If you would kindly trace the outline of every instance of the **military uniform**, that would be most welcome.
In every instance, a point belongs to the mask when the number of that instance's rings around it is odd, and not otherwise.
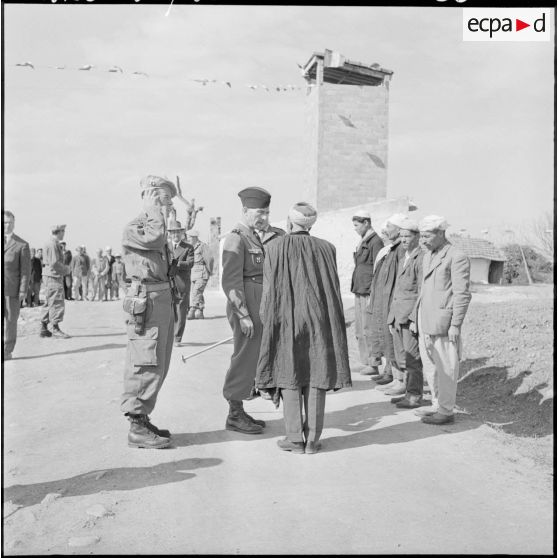
[[[213,259],[210,253],[208,245],[199,241],[194,244],[194,261],[191,273],[191,284],[190,317],[193,318],[196,314],[192,315],[196,310],[201,311],[202,315],[205,305],[204,292],[213,269]]]
[[[42,327],[41,335],[45,337],[50,335],[47,329],[48,322],[52,322],[53,329],[58,329],[58,324],[63,320],[65,311],[65,288],[64,279],[70,272],[69,266],[65,264],[65,256],[63,248],[59,240],[53,236],[44,247],[43,252],[43,262],[45,266],[43,270],[43,274],[45,291],[45,300],[46,310],[41,319]],[[53,230],[60,230],[66,227],[61,225],[53,227]]]
[[[270,226],[264,235],[265,243],[263,243],[258,234],[239,222],[226,238],[223,246],[222,265],[222,286],[227,298],[227,317],[233,331],[234,343],[234,350],[223,388],[223,395],[228,400],[241,400],[249,397],[254,382],[261,341],[262,327],[259,315],[263,278],[263,265],[265,254],[265,244],[286,233],[281,229]],[[255,325],[252,339],[243,334],[240,327],[239,318],[249,316]]]
[[[167,232],[163,214],[159,207],[152,207],[142,213],[124,227],[122,240],[124,265],[127,277],[132,280],[125,301],[136,295],[146,298],[146,309],[143,314],[144,330],[138,334],[134,319],[130,315],[126,327],[128,339],[124,375],[124,391],[120,410],[131,418],[132,425],[129,436],[129,445],[136,447],[166,447],[169,443],[170,432],[160,430],[149,422],[149,415],[154,409],[157,397],[168,371],[172,352],[174,323],[173,301],[169,276],[170,255],[167,243]],[[143,189],[148,189],[150,184],[155,188],[166,187],[176,196],[174,185],[166,180],[158,177],[149,176],[141,182]]]

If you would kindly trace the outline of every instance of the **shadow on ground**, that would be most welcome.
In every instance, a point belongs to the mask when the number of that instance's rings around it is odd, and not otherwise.
[[[542,396],[538,390],[547,387],[546,384],[535,385],[529,392],[513,395],[531,373],[527,370],[510,379],[508,368],[500,366],[483,366],[488,359],[484,358],[466,360],[462,365],[464,372],[458,385],[457,398],[457,405],[470,413],[473,418],[496,425],[507,433],[522,437],[545,436],[553,433],[554,397],[542,401]],[[471,372],[466,376],[466,370]]]
[[[48,493],[57,493],[65,497],[95,494],[102,491],[121,490],[133,490],[146,487],[184,481],[195,477],[195,474],[187,472],[196,469],[215,466],[221,464],[223,460],[216,458],[189,458],[145,467],[128,467],[94,471],[66,479],[25,485],[15,485],[3,489],[3,502],[11,501],[15,504],[22,506],[30,506],[41,502]]]
[[[438,426],[425,424],[420,421],[419,417],[413,416],[414,421],[377,429],[373,429],[380,421],[382,417],[397,413],[408,413],[413,412],[408,410],[399,410],[388,401],[386,402],[361,404],[340,411],[326,412],[324,427],[337,429],[350,433],[323,439],[324,451],[334,451],[377,444],[403,443],[448,433],[454,433],[477,428],[480,424],[463,415],[457,415],[455,423]],[[266,422],[266,428],[261,434],[249,435],[223,430],[195,433],[182,433],[173,435],[173,442],[176,447],[191,445],[202,445],[214,443],[221,443],[234,440],[248,442],[279,437],[285,435],[284,423],[282,418]]]
[[[122,344],[110,343],[111,344],[98,345],[65,351],[61,351],[53,353],[38,355],[25,356],[19,357],[15,357],[11,360],[23,360],[40,358],[53,356],[60,355],[64,355],[80,353],[92,351],[106,350],[122,348],[126,348],[126,344]]]

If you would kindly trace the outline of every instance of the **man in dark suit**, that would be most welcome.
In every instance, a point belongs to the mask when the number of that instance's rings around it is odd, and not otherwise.
[[[19,316],[21,303],[26,298],[30,275],[30,252],[28,243],[14,233],[15,218],[12,212],[3,211],[4,225],[4,265],[3,270],[5,334],[4,343],[4,360],[12,359],[12,353],[15,347],[17,335],[17,321]]]
[[[70,272],[64,276],[64,299],[71,301],[75,299],[72,296],[73,278],[70,270]],[[60,242],[63,252],[64,259],[63,263],[71,270],[72,256],[71,250],[66,249],[66,242],[62,241],[64,242]]]
[[[175,282],[180,298],[177,305],[177,313],[175,322],[174,337],[175,337],[174,344],[176,347],[180,344],[185,327],[189,306],[191,278],[191,269],[194,263],[194,246],[185,241],[185,230],[178,221],[171,221],[168,226],[168,231],[172,240],[173,256],[176,263],[176,267]]]

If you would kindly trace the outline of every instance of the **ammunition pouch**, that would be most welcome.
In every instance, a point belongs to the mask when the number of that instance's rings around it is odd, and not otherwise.
[[[129,323],[135,324],[135,333],[139,335],[143,335],[145,331],[145,327],[147,308],[147,293],[141,284],[133,283],[123,300],[123,310],[128,313],[130,317]]]

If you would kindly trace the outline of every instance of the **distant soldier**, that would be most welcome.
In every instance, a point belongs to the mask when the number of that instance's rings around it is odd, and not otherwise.
[[[4,341],[4,360],[12,359],[12,353],[16,345],[17,333],[17,325],[21,304],[26,297],[29,281],[31,261],[28,242],[14,234],[15,216],[9,211],[3,211],[4,243],[4,259],[3,272],[5,336]]]
[[[262,329],[259,313],[262,290],[265,249],[259,236],[256,231],[268,229],[267,243],[285,234],[283,230],[273,227],[268,230],[269,210],[271,194],[262,188],[254,187],[244,189],[238,194],[242,202],[242,219],[226,237],[223,245],[222,262],[222,287],[227,299],[227,317],[233,331],[234,347],[230,365],[226,375],[222,393],[229,404],[229,413],[226,420],[226,429],[248,434],[258,434],[263,432],[265,422],[253,418],[244,411],[243,400],[248,399],[255,393],[255,376],[261,341]]]
[[[51,227],[52,237],[45,246],[43,252],[44,253],[43,260],[45,264],[43,272],[45,290],[46,310],[41,321],[41,328],[40,337],[49,337],[53,336],[61,338],[69,338],[70,336],[61,331],[58,324],[62,321],[65,313],[64,278],[71,275],[70,267],[65,263],[65,257],[62,239],[64,238],[66,225],[55,225]],[[52,333],[47,327],[49,323],[52,323]]]
[[[80,246],[76,248],[76,253],[72,261],[71,265],[73,280],[73,298],[76,300],[85,300],[87,297],[88,278],[90,270],[90,263],[89,259],[84,252],[84,246]],[[80,294],[80,288],[81,290],[81,297]]]
[[[96,252],[96,257],[91,262],[91,275],[90,279],[91,291],[91,301],[95,301],[96,296],[98,301],[104,301],[105,291],[106,276],[108,272],[108,262],[101,249],[99,248]]]
[[[168,227],[168,231],[171,237],[173,252],[173,261],[176,267],[175,281],[178,293],[177,316],[176,316],[174,333],[175,341],[175,346],[179,345],[182,339],[186,323],[189,308],[191,281],[191,270],[194,263],[194,246],[185,240],[185,230],[179,221],[171,221]]]
[[[122,260],[121,254],[115,254],[115,262],[113,263],[111,276],[112,284],[115,290],[116,300],[120,300],[120,293],[122,292],[124,297],[126,292],[126,275],[125,268],[124,264]]]
[[[167,242],[167,228],[166,223],[172,203],[172,199],[177,193],[175,185],[165,178],[149,175],[140,181],[143,209],[141,213],[124,228],[122,243],[126,273],[131,282],[123,304],[128,316],[127,333],[128,339],[124,377],[124,390],[121,409],[131,423],[127,445],[138,448],[163,448],[170,445],[170,431],[155,427],[150,421],[149,415],[154,409],[158,395],[169,368],[174,336],[174,315],[171,279],[169,275],[172,260]]]
[[[462,343],[461,328],[471,299],[470,284],[470,262],[467,256],[446,240],[445,231],[449,225],[443,217],[433,215],[423,218],[419,225],[421,241],[426,249],[423,261],[423,277],[418,300],[413,315],[413,323],[410,327],[415,333],[418,327],[420,353],[422,358],[424,375],[430,388],[432,396],[432,409],[418,409],[414,412],[422,417],[422,422],[439,425],[453,422]]]
[[[188,319],[203,319],[205,305],[204,292],[209,279],[213,272],[213,267],[214,261],[208,245],[199,240],[199,232],[193,229],[188,232],[189,242],[194,248],[194,263],[191,272],[191,295],[190,309],[188,313]]]

